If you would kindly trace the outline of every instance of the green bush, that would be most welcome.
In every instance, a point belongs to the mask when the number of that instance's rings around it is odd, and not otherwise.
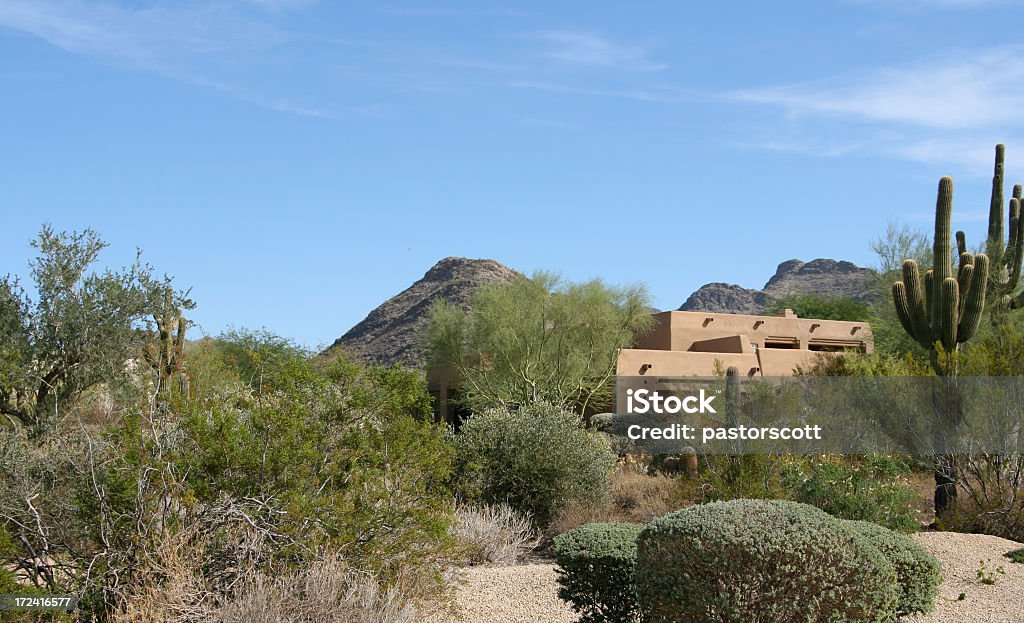
[[[581,614],[580,623],[631,623],[637,620],[637,602],[634,575],[636,560],[636,539],[644,526],[624,523],[590,523],[555,537],[555,554],[559,567],[559,597],[571,603],[574,610]]]
[[[904,532],[912,532],[920,528],[915,517],[913,503],[916,494],[904,481],[911,469],[903,462],[886,456],[868,456],[853,462],[847,459],[814,460],[801,466],[792,467],[783,479],[783,485],[791,499],[815,506],[837,518],[868,521]]]
[[[491,504],[506,503],[519,511],[529,513],[539,525],[547,525],[554,515],[570,503],[601,504],[607,499],[610,483],[610,475],[616,459],[605,436],[584,427],[580,416],[549,403],[535,403],[514,410],[506,408],[486,410],[472,415],[455,437],[458,483],[463,496],[470,500]]]
[[[796,622],[880,622],[894,619],[898,595],[893,567],[883,555],[856,531],[812,506],[785,501],[735,500],[690,507],[654,520],[638,536],[636,582],[641,614],[648,623],[746,623],[751,621]]]
[[[847,521],[846,525],[850,526],[862,535],[888,559],[894,568],[900,588],[900,593],[897,614],[903,616],[918,612],[927,613],[933,609],[939,586],[942,580],[940,563],[919,545],[908,537],[874,523],[863,521]]]
[[[1011,560],[1016,563],[1020,563],[1024,564],[1024,548],[1019,548],[1006,553],[1005,556]]]

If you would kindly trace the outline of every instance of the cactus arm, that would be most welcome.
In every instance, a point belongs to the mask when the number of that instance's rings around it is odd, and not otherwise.
[[[916,261],[907,259],[903,264],[903,280],[912,330],[909,334],[920,342],[929,343],[931,333],[926,303],[918,266]]]
[[[955,235],[956,239],[958,253],[962,255],[967,252],[968,252],[967,248],[965,235],[963,231],[957,231]]]
[[[963,307],[963,313],[959,320],[959,325],[957,329],[957,342],[962,343],[972,338],[976,333],[981,323],[985,302],[989,269],[989,258],[984,254],[976,254],[974,268],[975,272],[970,290],[963,295],[967,299]]]
[[[917,333],[912,318],[912,314],[905,284],[901,280],[892,284],[892,292],[894,303],[899,321],[908,335],[917,339]]]
[[[995,150],[995,159],[990,208],[988,231],[988,245],[992,247],[1001,248],[1004,243],[1003,234],[1003,179],[1005,152],[1005,145],[997,144]],[[989,253],[993,252],[990,248]]]
[[[1007,290],[1012,293],[1018,285],[1024,254],[1024,224],[1021,217],[1021,204],[1019,198],[1013,197],[1010,203],[1010,224],[1009,239],[1006,250],[1008,270],[1008,277]]]

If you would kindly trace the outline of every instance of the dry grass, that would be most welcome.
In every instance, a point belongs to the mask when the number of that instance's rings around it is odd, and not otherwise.
[[[587,523],[598,522],[613,522],[645,523],[653,518],[682,508],[692,503],[685,497],[685,490],[679,483],[680,476],[671,476],[661,473],[648,474],[645,465],[621,465],[612,477],[609,501],[603,506],[585,505],[574,505],[562,510],[555,518],[550,526],[552,533],[561,533]]]
[[[417,612],[394,590],[380,590],[373,576],[348,569],[336,561],[325,561],[294,573],[274,578],[261,574],[245,582],[230,599],[225,601],[208,621],[214,623],[411,623],[418,619]]]
[[[162,582],[135,596],[113,620],[117,623],[410,623],[417,620],[417,612],[395,588],[382,590],[371,575],[350,569],[336,559],[312,563],[309,567],[274,577],[261,573],[248,574],[237,582],[227,595],[218,595],[206,591],[196,565],[178,564],[166,569],[169,574]]]
[[[523,558],[538,545],[538,535],[529,516],[518,512],[503,503],[498,505],[463,507],[456,510],[452,532],[465,551],[466,563],[471,564],[493,563],[498,564],[514,564]]]

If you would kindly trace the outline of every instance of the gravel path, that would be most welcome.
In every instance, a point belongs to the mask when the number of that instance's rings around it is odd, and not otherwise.
[[[1024,564],[1014,563],[1003,556],[1009,550],[1020,548],[1021,544],[991,536],[950,533],[920,533],[912,537],[943,562],[943,581],[935,610],[930,615],[909,617],[906,623],[1024,623]],[[464,569],[461,574],[462,583],[455,596],[457,615],[433,616],[427,623],[575,623],[577,618],[568,606],[557,597],[555,566],[546,562],[512,566],[476,567]],[[978,580],[977,573],[983,559],[995,575],[996,583],[988,586]],[[1004,570],[1004,575],[993,572],[1000,565]]]

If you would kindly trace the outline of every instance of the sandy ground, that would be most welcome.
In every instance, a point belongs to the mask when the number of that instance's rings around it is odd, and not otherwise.
[[[1021,544],[991,536],[950,533],[921,533],[912,537],[943,562],[943,582],[934,612],[926,616],[919,615],[906,619],[907,623],[1024,623],[1024,564],[1013,563],[1003,555],[1009,550],[1020,548]],[[432,616],[427,623],[570,623],[578,620],[571,609],[557,597],[555,565],[547,563],[532,563],[514,566],[478,567],[465,569],[460,573],[461,585],[456,594],[456,614]],[[983,560],[995,577],[995,584],[987,585],[978,580],[977,573]],[[1005,573],[994,572],[997,567],[1002,567]]]

